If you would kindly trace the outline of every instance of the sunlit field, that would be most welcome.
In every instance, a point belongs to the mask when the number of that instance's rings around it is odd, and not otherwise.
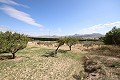
[[[74,80],[73,75],[79,73],[79,71],[83,68],[81,68],[82,66],[80,60],[83,55],[83,53],[77,52],[77,53],[73,51],[72,52],[68,51],[62,50],[59,51],[57,56],[55,57],[49,57],[43,56],[47,53],[54,51],[54,49],[44,48],[42,48],[38,46],[28,46],[28,47],[16,53],[16,58],[14,59],[7,59],[12,55],[7,53],[5,54],[0,54],[0,80]]]
[[[120,48],[116,46],[107,46],[102,44],[102,42],[100,46],[100,42],[86,42],[82,42],[73,46],[71,51],[69,51],[69,47],[65,45],[61,46],[58,52],[57,56],[53,57],[48,55],[51,53],[56,49],[56,42],[47,42],[47,43],[51,45],[46,45],[46,42],[39,44],[35,44],[38,42],[32,41],[34,42],[29,42],[26,48],[17,52],[16,54],[16,58],[14,59],[10,59],[11,55],[11,54],[8,53],[0,54],[0,80],[81,80],[81,79],[85,80],[90,79],[99,80],[103,79],[104,80],[108,79],[109,80],[119,80],[120,73],[120,64],[119,60],[120,56]],[[87,62],[88,64],[90,60],[91,62],[90,63],[92,67],[96,69],[93,72],[85,71],[85,66],[90,66],[90,65],[84,63]],[[89,61],[88,62],[87,61],[86,57],[87,57]],[[95,65],[94,65],[91,64],[96,63]],[[90,44],[91,43],[91,46],[89,46]],[[88,46],[86,45],[89,44]]]

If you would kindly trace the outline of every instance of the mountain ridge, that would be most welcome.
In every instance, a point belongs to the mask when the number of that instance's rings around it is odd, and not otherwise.
[[[79,34],[69,35],[63,36],[51,35],[53,36],[45,35],[41,36],[37,36],[36,37],[41,38],[53,38],[66,37],[71,36],[69,37],[74,37],[87,38],[98,38],[103,36],[105,36],[99,33],[93,33],[91,34],[82,34],[84,35]],[[33,36],[31,37],[35,37],[35,36]]]

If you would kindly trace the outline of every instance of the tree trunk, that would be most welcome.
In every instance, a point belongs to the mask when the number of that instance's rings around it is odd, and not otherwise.
[[[69,46],[70,50],[71,52],[71,46]]]
[[[12,53],[12,59],[15,59],[15,53]]]
[[[55,51],[55,54],[57,54],[57,52],[60,46],[59,45]]]
[[[115,45],[117,45],[114,39],[115,38],[112,38]]]

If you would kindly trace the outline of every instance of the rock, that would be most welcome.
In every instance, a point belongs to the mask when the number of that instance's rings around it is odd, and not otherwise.
[[[96,76],[96,73],[91,73],[91,76]]]

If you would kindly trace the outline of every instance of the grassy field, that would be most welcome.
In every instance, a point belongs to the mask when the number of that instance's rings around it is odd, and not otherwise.
[[[76,53],[73,51],[71,51],[59,50],[57,57],[45,57],[44,54],[55,50],[53,49],[46,49],[34,46],[33,46],[25,48],[25,49],[18,52],[16,54],[17,57],[14,59],[7,59],[12,55],[8,53],[4,54],[0,54],[1,58],[0,63],[0,80],[76,80],[73,76],[74,74],[78,74],[81,69],[83,69],[81,64],[80,60],[83,55],[83,53]]]

